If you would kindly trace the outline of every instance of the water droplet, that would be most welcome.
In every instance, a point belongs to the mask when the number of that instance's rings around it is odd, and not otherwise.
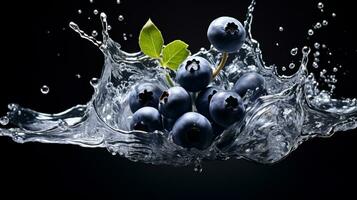
[[[99,13],[97,9],[96,8],[93,12],[94,15],[97,15]]]
[[[332,56],[332,52],[329,52],[328,55],[331,56]]]
[[[90,83],[93,87],[97,87],[99,83],[99,79],[94,77],[94,79],[93,77],[90,81]]]
[[[111,25],[108,25],[107,29],[108,27],[108,30],[110,30],[112,29]]]
[[[327,48],[327,45],[326,44],[322,44],[322,48],[325,49]]]
[[[315,62],[313,62],[312,65],[314,68],[318,68],[320,66]]]
[[[336,17],[336,13],[332,13],[332,17]]]
[[[284,29],[281,25],[279,28],[280,33],[281,32],[285,30]]]
[[[48,86],[47,85],[43,85],[40,90],[42,94],[48,94],[50,90]]]
[[[317,22],[314,27],[314,29],[320,29],[322,26],[320,22]]]
[[[337,72],[338,70],[337,66],[336,68],[335,66],[333,69],[333,72]]]
[[[296,48],[291,49],[290,53],[291,53],[292,56],[296,56],[298,52],[298,48],[294,47]]]
[[[328,25],[328,21],[327,20],[323,20],[322,24],[323,26],[327,26]]]
[[[290,69],[294,69],[295,68],[295,64],[294,63],[290,63],[289,66]]]
[[[89,0],[90,3],[94,3],[94,0]]]
[[[318,51],[317,51],[312,55],[315,57],[319,57],[320,56],[320,52]]]
[[[86,18],[89,20],[91,20],[91,17]]]
[[[315,49],[319,49],[320,48],[320,44],[316,42],[315,44],[314,42],[314,45]]]
[[[277,46],[279,46],[279,43],[274,44]]]
[[[123,38],[126,42],[127,38],[126,33],[123,33]]]
[[[82,14],[82,10],[80,9],[76,12],[78,12],[78,14]]]
[[[124,19],[123,15],[119,15],[118,18],[119,21],[123,21]]]
[[[318,8],[321,9],[324,7],[324,4],[321,2],[318,3]]]
[[[59,53],[56,54],[58,58],[59,57],[62,55]]]
[[[9,121],[9,118],[6,116],[4,116],[0,118],[0,123],[3,127],[4,126],[8,125]]]
[[[282,71],[286,71],[286,67],[284,65],[282,68]]]
[[[117,0],[116,3],[119,4],[121,3],[121,0]]]
[[[314,34],[314,31],[311,29],[308,30],[308,35],[311,36]]]
[[[81,75],[79,74],[74,75],[76,76],[76,78],[80,79],[81,77]]]
[[[95,30],[93,30],[91,35],[94,37],[98,36],[98,32]]]

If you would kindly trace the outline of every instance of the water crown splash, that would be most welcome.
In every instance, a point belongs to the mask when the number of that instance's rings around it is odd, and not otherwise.
[[[95,90],[91,100],[85,105],[78,105],[58,114],[49,114],[41,113],[13,104],[8,105],[9,111],[6,116],[0,118],[0,125],[14,124],[14,128],[0,128],[0,136],[7,136],[20,143],[29,142],[72,144],[79,145],[83,147],[95,147],[106,148],[113,154],[118,154],[134,161],[156,164],[166,164],[178,166],[193,164],[200,167],[202,159],[211,160],[217,159],[224,160],[228,158],[243,158],[261,163],[274,163],[284,158],[304,141],[314,137],[328,137],[339,131],[344,131],[357,128],[357,99],[333,99],[330,92],[319,90],[314,75],[310,74],[307,69],[308,59],[311,49],[307,47],[301,48],[302,54],[301,63],[296,73],[290,76],[278,75],[276,66],[267,66],[262,59],[262,52],[257,41],[253,39],[251,29],[255,0],[253,0],[248,9],[247,17],[244,23],[248,35],[242,48],[239,52],[231,54],[224,70],[212,84],[218,87],[230,89],[233,83],[244,73],[254,71],[260,74],[265,78],[268,95],[261,97],[255,102],[248,102],[249,93],[245,99],[247,106],[247,111],[243,120],[231,126],[206,150],[186,149],[174,144],[168,133],[158,131],[151,133],[139,131],[129,131],[128,123],[132,115],[128,105],[128,95],[131,88],[144,79],[163,88],[168,88],[163,71],[158,62],[147,57],[140,52],[134,53],[128,53],[122,50],[120,45],[111,39],[108,32],[109,28],[106,15],[101,13],[103,41],[99,41],[82,31],[77,24],[71,22],[69,26],[82,37],[100,48],[105,57],[103,70],[100,79],[92,79],[91,84]],[[208,50],[202,49],[195,54],[204,57],[212,63],[218,63],[221,53],[212,48]],[[294,57],[297,53],[298,49],[294,48],[291,53]]]

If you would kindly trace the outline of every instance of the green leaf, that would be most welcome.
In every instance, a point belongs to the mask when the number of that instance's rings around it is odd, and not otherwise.
[[[164,67],[167,67],[173,70],[177,70],[177,69],[182,62],[188,57],[190,53],[188,49],[187,49],[189,45],[184,42],[180,40],[175,40],[167,45],[163,50],[163,56],[162,63]]]
[[[153,58],[160,58],[160,55],[163,47],[164,41],[161,33],[159,29],[155,26],[153,22],[149,19],[144,26],[141,31],[139,37],[139,45],[142,52],[147,55]]]

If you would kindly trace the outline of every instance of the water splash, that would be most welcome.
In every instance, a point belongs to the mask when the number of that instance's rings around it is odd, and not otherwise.
[[[245,43],[240,51],[231,55],[224,70],[212,84],[225,89],[230,89],[235,81],[243,74],[250,71],[256,71],[265,77],[268,95],[261,97],[255,102],[249,102],[249,92],[245,100],[247,107],[246,116],[242,121],[231,126],[206,150],[186,149],[175,145],[167,132],[158,132],[148,133],[140,131],[129,131],[128,122],[132,114],[128,105],[128,94],[131,88],[143,80],[154,83],[163,88],[168,88],[163,71],[158,62],[150,59],[140,52],[134,53],[128,53],[122,50],[120,45],[109,38],[106,14],[101,13],[103,41],[99,41],[81,30],[76,23],[71,22],[69,26],[82,37],[100,48],[105,57],[104,67],[100,79],[91,79],[91,84],[95,90],[91,100],[85,105],[79,105],[57,114],[49,114],[41,113],[13,104],[8,105],[9,111],[6,116],[0,118],[1,125],[5,126],[11,123],[14,127],[0,128],[0,136],[10,136],[14,141],[19,143],[32,142],[74,144],[86,147],[97,147],[106,148],[113,154],[118,154],[134,161],[157,164],[168,164],[178,166],[194,164],[197,171],[202,171],[201,160],[212,160],[216,159],[225,160],[229,158],[243,158],[261,163],[274,163],[284,158],[304,141],[314,137],[328,137],[337,131],[344,131],[357,128],[357,99],[333,99],[330,92],[320,91],[315,76],[309,73],[307,68],[308,60],[311,49],[307,46],[301,49],[302,54],[301,63],[296,73],[290,76],[278,75],[276,66],[267,66],[263,60],[258,41],[253,39],[251,29],[255,0],[253,0],[248,9],[247,17],[244,24],[248,34]],[[212,63],[217,64],[221,53],[212,48],[208,50],[202,49],[195,54],[206,58]],[[298,49],[294,48],[291,52],[293,56],[297,55]]]

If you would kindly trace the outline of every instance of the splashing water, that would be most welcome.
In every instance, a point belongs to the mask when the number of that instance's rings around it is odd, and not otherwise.
[[[268,95],[261,97],[255,102],[248,102],[249,94],[244,99],[247,105],[247,111],[244,119],[228,128],[207,150],[186,149],[175,145],[167,132],[158,132],[148,133],[140,131],[129,131],[128,123],[132,114],[128,105],[128,94],[133,86],[143,81],[155,83],[163,88],[168,88],[163,71],[158,62],[150,59],[141,53],[128,53],[122,50],[120,45],[109,38],[106,16],[103,12],[100,16],[103,27],[103,41],[98,41],[94,37],[83,32],[75,23],[71,22],[69,26],[82,37],[90,41],[101,49],[105,57],[105,61],[101,77],[92,79],[91,84],[95,90],[91,100],[85,105],[79,105],[57,114],[49,114],[41,113],[13,104],[8,105],[9,111],[6,116],[0,118],[1,125],[14,124],[14,128],[0,128],[0,136],[10,136],[14,141],[19,143],[32,142],[74,144],[86,147],[97,147],[106,148],[113,154],[118,154],[134,161],[157,164],[166,164],[179,166],[184,165],[194,164],[197,171],[201,171],[201,160],[224,160],[230,158],[243,158],[262,163],[274,163],[284,158],[304,141],[313,137],[327,137],[338,131],[344,131],[357,128],[357,99],[331,99],[331,93],[317,89],[318,83],[313,75],[308,73],[307,67],[308,57],[311,49],[307,47],[302,48],[302,57],[300,67],[293,76],[282,76],[277,74],[277,67],[265,65],[258,42],[253,39],[251,31],[255,1],[253,0],[248,9],[247,18],[244,23],[248,34],[245,43],[240,51],[231,55],[224,70],[212,84],[225,89],[230,89],[235,81],[243,74],[250,71],[256,71],[265,77]],[[218,64],[221,53],[212,48],[208,50],[202,49],[195,54],[206,58],[213,64]],[[290,53],[295,56],[299,50],[295,47]]]

